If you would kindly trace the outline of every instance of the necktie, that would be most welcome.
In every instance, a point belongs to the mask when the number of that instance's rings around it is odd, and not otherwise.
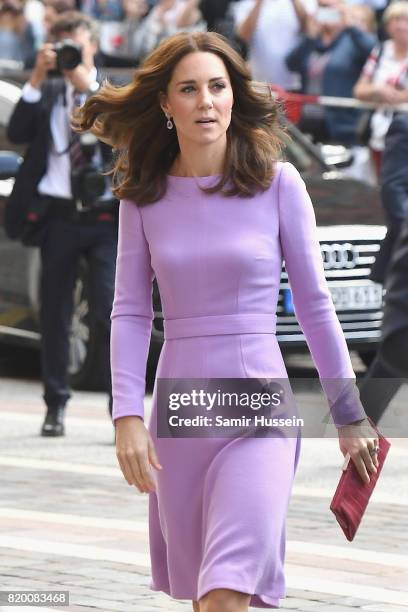
[[[77,202],[79,201],[83,202],[82,173],[82,170],[87,162],[87,158],[82,148],[81,143],[80,134],[79,134],[71,129],[70,143],[69,147],[70,169],[70,176],[72,197]],[[74,91],[73,93],[72,106],[72,111],[81,104],[81,96],[80,92]]]
[[[74,173],[83,167],[87,160],[87,159],[82,149],[80,139],[80,134],[71,130],[71,134],[69,150],[69,154],[71,166],[71,174]],[[72,110],[81,105],[81,92],[75,91],[74,89],[73,96]]]

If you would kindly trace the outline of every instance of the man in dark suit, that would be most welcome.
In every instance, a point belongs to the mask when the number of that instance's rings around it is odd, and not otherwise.
[[[405,219],[408,219],[408,201],[407,188],[408,182],[406,169],[408,157],[408,144],[407,140],[408,130],[408,115],[404,113],[396,113],[390,126],[386,137],[385,148],[382,160],[380,181],[382,203],[385,213],[387,228],[387,233],[383,241],[375,262],[372,268],[370,278],[376,282],[384,283],[394,247],[397,241],[401,226]]]
[[[396,113],[386,138],[382,169],[382,195],[388,218],[393,221],[393,234],[389,241],[387,257],[384,267],[386,271],[384,285],[386,290],[382,328],[382,339],[376,356],[360,386],[361,400],[367,413],[377,423],[400,387],[403,378],[408,378],[408,171],[408,113]]]
[[[70,395],[68,380],[69,338],[73,309],[73,296],[80,258],[86,256],[89,268],[89,291],[99,345],[100,364],[104,384],[111,400],[110,364],[109,360],[110,316],[113,298],[117,240],[117,225],[118,207],[110,192],[108,183],[101,177],[100,170],[106,167],[110,152],[97,141],[91,148],[86,148],[70,127],[70,116],[75,105],[82,103],[99,88],[94,60],[97,49],[96,29],[92,20],[80,13],[72,11],[64,13],[56,21],[51,31],[55,41],[71,40],[79,47],[82,58],[73,69],[61,68],[62,77],[50,78],[49,72],[57,68],[57,54],[53,44],[47,43],[38,52],[34,68],[11,117],[8,128],[8,139],[17,144],[28,144],[26,155],[7,206],[5,223],[8,234],[11,238],[22,240],[24,244],[40,246],[42,271],[40,320],[42,341],[42,374],[44,386],[44,399],[48,410],[40,433],[45,436],[63,436],[65,407]],[[100,189],[95,197],[84,196],[82,171],[85,167],[95,169],[93,175]]]

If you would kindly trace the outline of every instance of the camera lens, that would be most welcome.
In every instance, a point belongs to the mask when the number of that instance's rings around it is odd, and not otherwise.
[[[80,45],[77,44],[72,41],[62,41],[56,48],[57,56],[57,63],[59,70],[72,70],[76,68],[82,61],[82,54]]]

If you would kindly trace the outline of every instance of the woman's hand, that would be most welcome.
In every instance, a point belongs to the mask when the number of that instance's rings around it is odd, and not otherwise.
[[[386,85],[380,85],[376,86],[374,93],[375,100],[386,104],[397,104],[399,99],[398,93],[399,93],[397,89],[389,85],[385,84]]]
[[[305,30],[305,32],[308,37],[312,39],[317,39],[321,32],[321,25],[313,15],[308,15],[306,19]]]
[[[353,461],[364,483],[369,483],[370,479],[369,473],[376,473],[379,464],[377,452],[374,450],[379,447],[379,443],[378,436],[366,418],[362,421],[357,423],[344,426],[338,428],[339,442],[340,449],[344,457],[348,454]]]
[[[151,436],[142,419],[137,416],[127,416],[116,419],[116,453],[119,464],[123,474],[129,485],[135,485],[141,493],[155,491],[155,486],[151,471],[150,464],[157,469],[162,469],[155,450]]]

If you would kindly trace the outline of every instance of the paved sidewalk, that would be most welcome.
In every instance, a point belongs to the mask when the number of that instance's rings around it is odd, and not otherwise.
[[[120,473],[115,456],[112,427],[107,417],[105,397],[101,394],[74,393],[67,416],[67,436],[62,439],[44,439],[38,435],[43,413],[40,383],[1,379],[0,397],[0,590],[70,590],[70,611],[97,611],[143,612],[192,610],[190,602],[173,600],[166,595],[150,591],[147,518],[148,498],[126,483]],[[368,612],[408,612],[408,542],[407,521],[408,499],[408,440],[394,440],[381,482],[374,494],[360,531],[352,545],[346,541],[328,508],[338,478],[341,463],[336,440],[307,440],[303,441],[303,451],[288,516],[286,569],[288,594],[281,608],[300,611],[343,612],[359,609]],[[408,389],[403,389],[398,400],[405,410],[407,405]],[[0,611],[14,609],[0,606]],[[304,401],[314,401],[305,395]],[[21,608],[46,610],[49,608]]]

